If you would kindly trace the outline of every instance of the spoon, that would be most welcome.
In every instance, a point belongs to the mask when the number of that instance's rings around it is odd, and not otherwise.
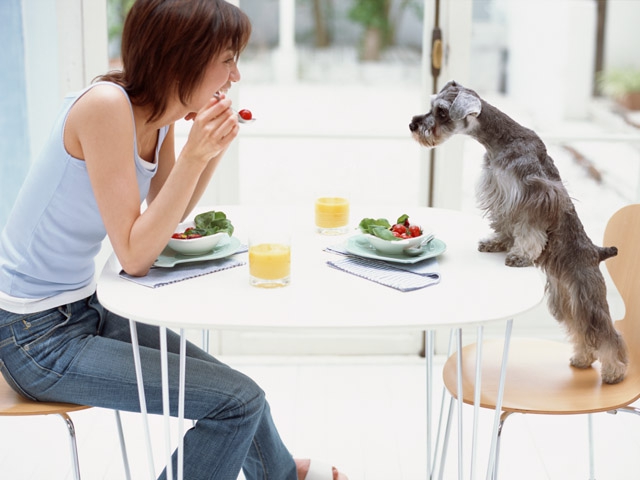
[[[417,246],[413,247],[407,247],[403,249],[403,254],[414,257],[421,255],[424,251],[427,244],[434,238],[434,234],[430,234],[423,239]]]
[[[241,116],[239,112],[232,108],[232,111],[237,115],[239,123],[251,123],[255,122],[256,118],[245,119]],[[218,99],[222,99],[221,98],[220,94],[216,92],[213,96]]]

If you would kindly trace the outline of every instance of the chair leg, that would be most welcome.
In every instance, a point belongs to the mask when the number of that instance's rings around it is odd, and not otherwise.
[[[501,414],[497,434],[496,448],[495,455],[495,459],[493,467],[493,471],[491,476],[492,480],[497,480],[498,472],[499,461],[502,431],[506,420],[513,412],[504,412]]]
[[[72,458],[72,465],[74,472],[74,480],[80,480],[80,475],[79,460],[78,455],[76,438],[74,425],[70,417],[65,413],[59,413],[59,416],[65,421],[68,431],[70,438]]]
[[[589,480],[595,480],[594,450],[593,433],[593,414],[589,413],[588,415],[588,433],[589,455]]]
[[[121,419],[119,410],[115,410],[116,421],[118,433],[119,435],[120,445],[123,463],[125,471],[125,476],[126,480],[131,480],[130,468],[128,458]]]
[[[621,407],[614,411],[608,413],[614,413],[614,414],[618,412],[632,413],[633,414],[640,415],[640,408],[632,407],[629,406],[625,407]]]

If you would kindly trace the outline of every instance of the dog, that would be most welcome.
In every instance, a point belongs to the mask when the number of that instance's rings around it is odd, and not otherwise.
[[[479,206],[486,214],[493,232],[488,238],[480,240],[478,250],[484,252],[506,252],[506,265],[514,267],[539,266],[546,275],[546,289],[549,310],[556,320],[565,325],[574,352],[569,363],[576,368],[589,368],[596,359],[601,362],[601,376],[603,383],[614,384],[624,379],[628,364],[628,356],[625,342],[613,326],[606,297],[606,284],[599,267],[600,262],[617,254],[617,247],[601,247],[594,245],[587,235],[556,167],[541,139],[531,130],[524,127],[465,87],[451,80],[431,100],[431,109],[428,113],[414,116],[409,126],[412,137],[423,146],[430,148],[438,146],[455,134],[469,135],[486,148],[481,178],[476,193]]]

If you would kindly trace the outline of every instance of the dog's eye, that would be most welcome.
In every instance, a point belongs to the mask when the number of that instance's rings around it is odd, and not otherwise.
[[[435,108],[434,115],[440,119],[444,119],[447,117],[447,113],[446,109],[445,109],[440,106],[439,106]]]

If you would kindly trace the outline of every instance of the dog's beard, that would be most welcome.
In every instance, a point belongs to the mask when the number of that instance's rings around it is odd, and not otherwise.
[[[442,142],[438,141],[438,131],[436,123],[432,119],[431,114],[420,117],[414,117],[410,126],[413,138],[420,144],[428,148],[433,148]]]
[[[420,123],[417,129],[412,131],[412,137],[421,145],[428,148],[433,148],[443,143],[455,133],[444,128],[438,125],[434,125],[429,128],[424,123]]]
[[[428,148],[432,148],[436,147],[439,143],[434,140],[436,139],[427,133],[426,135],[420,131],[416,131],[412,133],[413,138],[421,145]]]

